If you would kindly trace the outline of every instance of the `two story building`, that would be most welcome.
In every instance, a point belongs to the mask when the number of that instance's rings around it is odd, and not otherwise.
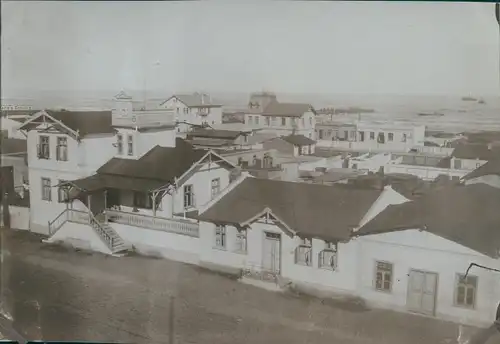
[[[251,129],[261,129],[262,132],[269,132],[274,133],[278,136],[284,136],[292,134],[299,134],[307,137],[311,139],[315,139],[315,128],[316,122],[314,109],[310,104],[290,103],[283,103],[278,101],[275,94],[266,92],[256,93],[251,95],[245,115],[245,126]]]
[[[159,105],[160,108],[170,110],[174,112],[176,121],[178,122],[177,131],[181,136],[195,128],[201,126],[205,127],[207,126],[212,127],[215,125],[220,125],[222,122],[222,105],[214,100],[212,98],[209,94],[201,93],[195,93],[191,94],[179,94],[173,95]]]

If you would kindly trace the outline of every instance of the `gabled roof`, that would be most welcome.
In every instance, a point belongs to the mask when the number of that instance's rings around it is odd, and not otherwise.
[[[500,177],[500,158],[496,158],[498,159],[488,161],[488,162],[482,165],[465,176],[463,178],[464,180],[468,180],[488,175],[499,175]]]
[[[188,107],[222,107],[222,104],[214,102],[210,95],[201,93],[194,93],[192,94],[175,94],[169,98],[164,102],[162,104],[171,99],[176,98]]]
[[[281,103],[277,101],[273,101],[268,105],[265,108],[262,113],[262,115],[267,116],[276,116],[297,117],[301,117],[305,113],[310,111],[314,111],[310,104],[294,103]]]
[[[22,139],[10,138],[4,137],[6,138],[1,138],[0,144],[0,148],[1,154],[7,154],[26,153],[27,151],[27,140]]]
[[[65,126],[74,132],[78,132],[80,137],[93,134],[105,134],[114,133],[114,129],[112,126],[112,118],[111,111],[64,111],[44,110],[46,111],[41,111],[36,115],[33,116],[22,124],[20,128],[28,130],[37,127],[39,124],[37,120],[41,117],[45,117],[49,122],[54,120],[60,122]]]
[[[469,159],[490,160],[496,158],[500,158],[500,147],[488,147],[488,145],[482,144],[461,144],[457,145],[452,154],[453,157],[460,159]]]
[[[97,170],[97,174],[102,174],[124,176],[157,180],[167,182],[171,182],[185,173],[192,165],[203,157],[209,150],[197,149],[183,139],[177,138],[175,147],[164,147],[156,146],[144,155],[139,160],[116,158],[111,159]]]
[[[349,238],[352,229],[358,226],[362,219],[380,195],[383,190],[358,189],[346,186],[327,186],[252,178],[248,177],[244,180],[215,204],[197,217],[201,220],[224,223],[241,224],[246,222],[261,213],[267,208],[289,227],[300,235],[312,237],[318,237],[327,240],[344,240]]]
[[[316,143],[317,142],[303,135],[291,134],[293,135],[285,136],[281,137],[281,139],[294,145],[301,146],[305,146],[312,145]]]
[[[500,189],[483,184],[475,184],[466,186],[449,186],[437,189],[424,195],[416,200],[396,205],[389,206],[356,232],[356,235],[369,235],[408,229],[421,229],[455,242],[459,244],[492,257],[497,257],[500,249],[500,218],[499,214],[500,204]]]

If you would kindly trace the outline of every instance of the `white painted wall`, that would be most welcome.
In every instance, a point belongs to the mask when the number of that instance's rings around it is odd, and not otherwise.
[[[380,169],[380,167],[385,165],[391,161],[391,153],[381,153],[370,157],[366,156],[356,157],[349,159],[349,164],[348,168],[354,168],[362,170],[366,170],[376,172]]]
[[[179,188],[174,195],[174,213],[182,213],[184,210],[184,194],[183,190],[185,185],[193,185],[193,188],[195,196],[196,207],[188,210],[193,210],[202,206],[209,202],[212,199],[211,194],[211,181],[216,178],[220,178],[221,191],[229,185],[229,181],[230,171],[217,163],[212,163],[210,164],[206,163],[196,168],[196,172],[189,177]],[[163,211],[167,211],[164,206]]]
[[[284,136],[292,134],[294,130],[296,134],[300,134],[315,140],[316,136],[315,132],[316,120],[315,116],[313,112],[306,112],[300,117],[264,116],[256,114],[245,114],[244,118],[245,120],[245,127],[249,129],[261,129],[261,133],[274,133],[278,136]],[[283,126],[283,119],[284,118],[285,123]]]
[[[461,166],[460,169],[463,170],[471,171],[476,169],[483,165],[487,162],[486,160],[472,159],[461,159],[453,157],[452,156],[450,163],[452,168],[454,168],[456,159],[457,160],[461,160],[460,161]]]
[[[10,222],[11,228],[21,230],[30,230],[30,208],[24,207],[15,206],[9,205],[10,218]],[[0,218],[1,224],[3,227],[3,220],[1,215]],[[2,208],[0,205],[0,212],[4,210]]]
[[[166,232],[164,231],[141,228],[115,223],[108,223],[125,242],[134,246],[137,251],[147,255],[159,256],[170,259],[194,264],[198,264],[199,260],[200,244],[200,239],[193,237]]]
[[[90,226],[71,222],[65,222],[59,230],[50,238],[50,242],[56,242],[60,241],[69,244],[76,248],[94,251],[108,254],[112,253],[106,245]]]
[[[435,167],[429,166],[422,166],[399,164],[388,164],[384,166],[384,174],[398,173],[409,174],[417,176],[424,180],[434,180],[441,175],[445,175],[450,177],[461,178],[470,173],[470,171]]]
[[[410,269],[414,269],[439,273],[436,309],[436,316],[454,321],[480,325],[489,324],[494,320],[497,305],[500,300],[500,280],[497,274],[481,269],[472,268],[470,274],[478,277],[478,289],[475,309],[470,309],[454,306],[455,281],[457,272],[463,275],[471,262],[495,268],[500,268],[500,261],[489,258],[467,248],[427,232],[416,230],[403,231],[360,237],[353,241],[358,244],[358,255],[359,259],[358,270],[358,294],[375,306],[405,311],[408,285],[408,276]],[[393,263],[394,272],[392,289],[391,293],[376,291],[374,287],[376,261],[385,261]]]

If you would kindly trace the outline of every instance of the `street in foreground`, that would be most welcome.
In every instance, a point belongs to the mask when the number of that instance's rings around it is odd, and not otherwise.
[[[40,239],[27,233],[11,232],[8,245],[11,253],[11,272],[9,284],[13,299],[14,328],[28,339],[105,341],[144,343],[169,343],[172,327],[176,343],[298,343],[387,344],[456,343],[458,325],[412,315],[380,310],[363,310],[344,303],[266,291],[196,267],[166,260],[133,256],[118,258],[73,251],[40,243]]]

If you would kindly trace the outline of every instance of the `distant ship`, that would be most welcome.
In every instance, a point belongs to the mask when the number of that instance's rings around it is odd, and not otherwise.
[[[485,104],[485,100],[483,99],[481,99],[477,102],[480,104]]]
[[[445,115],[442,113],[432,112],[434,113],[418,113],[418,116],[425,116],[440,117]]]
[[[464,101],[473,101],[475,102],[479,100],[473,97],[471,97],[465,96],[467,97],[462,97],[461,100]]]

